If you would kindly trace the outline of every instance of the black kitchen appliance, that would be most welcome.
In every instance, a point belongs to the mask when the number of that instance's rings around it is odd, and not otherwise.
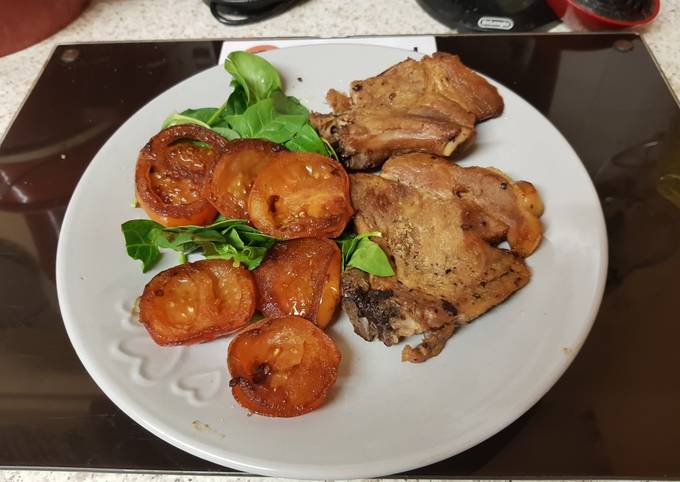
[[[463,31],[502,32],[523,32],[542,29],[558,20],[553,12],[544,0],[417,0],[423,9],[429,13],[432,17],[450,27]]]
[[[248,24],[263,20],[277,15],[287,10],[301,0],[204,0],[209,6],[214,17],[223,24],[231,26]]]

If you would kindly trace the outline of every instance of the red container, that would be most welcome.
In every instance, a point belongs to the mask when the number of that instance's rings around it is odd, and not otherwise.
[[[0,2],[0,57],[20,50],[43,40],[64,27],[80,15],[90,0],[7,0]]]
[[[660,7],[660,0],[652,0],[652,7],[649,15],[642,19],[634,21],[626,21],[603,16],[586,7],[582,3],[577,0],[547,0],[548,4],[556,14],[564,22],[571,27],[578,30],[608,30],[632,27],[650,22],[655,18],[659,11]]]

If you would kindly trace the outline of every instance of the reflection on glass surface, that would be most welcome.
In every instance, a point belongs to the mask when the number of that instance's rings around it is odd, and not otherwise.
[[[657,189],[662,196],[680,209],[680,123],[676,123],[669,131],[667,137],[666,148],[660,154],[659,167],[657,171],[658,175],[657,185]]]

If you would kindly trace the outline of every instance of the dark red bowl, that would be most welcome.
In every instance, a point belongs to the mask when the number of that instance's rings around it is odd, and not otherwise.
[[[8,1],[0,1],[0,57],[13,53],[36,43],[48,37],[63,28],[76,18],[77,18],[91,0],[60,0],[56,1],[34,0],[10,0]]]
[[[580,1],[576,0],[547,0],[548,5],[550,6],[557,16],[561,18],[563,22],[575,29],[600,30],[608,30],[632,27],[648,23],[654,19],[658,13],[660,8],[660,0],[650,0],[651,7],[646,15],[640,19],[630,20],[623,20],[605,16],[590,9]]]

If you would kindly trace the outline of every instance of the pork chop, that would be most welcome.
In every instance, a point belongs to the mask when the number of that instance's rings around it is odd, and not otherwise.
[[[486,240],[498,242],[506,239],[514,252],[523,257],[529,256],[538,246],[542,238],[542,225],[539,218],[543,212],[543,204],[534,186],[526,181],[514,181],[498,169],[475,167],[462,167],[439,157],[418,153],[404,155],[391,157],[384,165],[381,172],[382,177],[413,187],[432,196],[451,201],[457,200],[475,207],[470,212],[483,212],[483,219],[474,225],[478,226],[483,221],[483,226],[492,230],[497,236],[483,235]]]
[[[404,183],[369,174],[352,174],[351,179],[351,194],[357,232],[380,231],[383,237],[375,239],[387,254],[394,268],[395,276],[384,278],[365,275],[348,270],[343,276],[343,305],[359,335],[369,340],[378,338],[388,346],[414,334],[424,334],[423,342],[415,348],[406,345],[402,353],[402,361],[421,362],[439,353],[456,327],[469,322],[503,301],[529,281],[530,273],[523,259],[512,252],[494,247],[490,242],[502,234],[506,228],[477,206],[454,197],[443,198]]]
[[[327,100],[334,112],[330,114],[312,114],[310,120],[324,138],[336,147],[348,168],[360,170],[379,167],[390,155],[410,151],[424,152],[447,157],[473,140],[475,123],[500,115],[503,109],[503,101],[496,89],[483,78],[465,66],[457,56],[439,52],[418,61],[409,58],[373,78],[351,82],[349,96],[334,90],[328,91]],[[414,131],[413,126],[419,122],[422,128]],[[422,140],[417,132],[424,132]]]

